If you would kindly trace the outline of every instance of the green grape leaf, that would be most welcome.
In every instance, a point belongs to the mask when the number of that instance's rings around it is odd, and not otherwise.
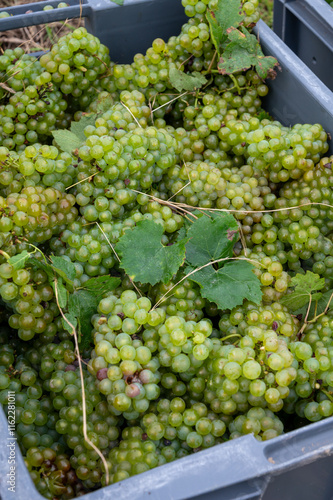
[[[257,116],[260,121],[264,120],[265,119],[269,119],[267,120],[273,121],[273,119],[271,115],[265,110],[261,110],[258,114]]]
[[[189,279],[200,285],[200,290],[202,297],[206,298],[212,302],[215,302],[220,309],[233,309],[236,305],[242,305],[244,298],[257,304],[261,303],[262,295],[260,282],[252,270],[254,266],[245,260],[235,260],[226,263],[221,269],[215,270],[212,266],[208,266],[193,273]],[[193,271],[193,268],[187,268],[186,272],[189,271]]]
[[[58,279],[54,279],[51,283],[51,285],[56,295],[57,292],[58,302],[58,306],[62,309],[66,307],[67,303],[67,294],[68,294],[67,290],[63,284],[62,278],[60,276]]]
[[[22,252],[16,255],[11,257],[8,259],[8,263],[12,265],[15,270],[23,269],[24,268],[27,261],[30,257],[33,254],[26,251],[28,250],[23,250]]]
[[[309,293],[320,290],[325,286],[325,278],[321,278],[320,275],[310,272],[312,271],[307,271],[306,274],[296,274],[291,280],[292,285],[295,286],[295,290],[303,290]]]
[[[315,308],[315,303],[312,303],[311,306],[310,311],[309,318],[315,317],[315,315],[318,315],[323,313],[326,309],[327,307],[327,311],[333,307],[333,289],[331,289],[326,292],[321,294],[321,296],[317,301],[316,306]]]
[[[64,282],[73,287],[73,281],[76,275],[75,265],[70,261],[67,260],[62,257],[55,256],[51,255],[50,258],[50,264],[44,260],[41,261],[35,258],[30,258],[30,263],[34,269],[35,268],[40,269],[46,272],[50,285],[54,281],[55,274],[62,278]]]
[[[319,301],[323,295],[322,293],[311,293],[313,292],[317,292],[325,286],[325,278],[322,278],[317,274],[308,271],[304,274],[298,274],[291,279],[292,286],[295,287],[294,291],[284,296],[280,299],[280,303],[284,305],[292,312],[297,312],[297,314],[306,314],[310,298],[310,296],[314,306],[316,301]]]
[[[228,29],[228,38],[230,42],[226,47],[218,64],[218,71],[225,76],[240,71],[244,71],[254,66],[258,74],[262,78],[266,78],[268,75],[278,63],[274,57],[270,56],[265,56],[262,51],[260,44],[255,35],[251,34],[243,27],[239,30],[232,27]]]
[[[95,100],[96,108],[97,112],[102,113],[103,113],[109,110],[114,104],[114,100],[110,93],[101,97],[98,97],[96,101]]]
[[[71,124],[70,131],[75,134],[80,141],[81,141],[80,145],[81,145],[85,142],[87,138],[84,133],[84,129],[89,125],[95,125],[95,122],[98,116],[95,113],[93,114],[84,115],[79,121],[72,121]]]
[[[321,294],[321,296],[319,299],[311,301],[311,305],[309,310],[308,319],[309,320],[313,319],[320,314],[322,314],[329,305],[328,309],[331,309],[333,306],[333,299],[330,300],[333,293],[333,289]],[[308,305],[309,299],[306,304],[297,310],[293,311],[295,315],[301,314],[304,319],[307,313],[309,304]],[[311,296],[314,297],[315,294]]]
[[[139,222],[132,230],[126,232],[119,240],[116,246],[116,251],[120,255],[121,259],[120,267],[127,273],[132,280],[153,285],[161,281],[167,283],[185,261],[185,245],[189,238],[182,239],[170,246],[162,246],[161,239],[163,234],[163,230],[162,226],[150,220],[144,220]]]
[[[321,292],[313,295],[303,290],[295,291],[282,297],[280,300],[280,303],[288,308],[289,311],[294,312],[302,310],[302,314],[306,314],[309,302],[311,296],[311,300],[315,301],[320,299],[322,296]]]
[[[41,261],[34,257],[33,257],[29,259],[29,263],[32,267],[34,269],[39,269],[43,270],[47,275],[50,284],[53,280],[54,278],[54,272],[51,265],[46,262],[43,260]]]
[[[317,274],[308,271],[304,274],[298,274],[291,279],[292,286],[296,287],[293,291],[280,299],[280,302],[287,307],[290,311],[294,312],[302,310],[302,314],[306,314],[311,295],[311,301],[315,303],[321,299],[322,295],[321,293],[311,293],[322,289],[325,285],[325,278],[322,278]]]
[[[216,11],[207,10],[206,17],[209,23],[212,40],[220,57],[224,45],[228,37],[227,30],[231,27],[237,28],[242,21],[244,16],[241,13],[241,0],[219,0]]]
[[[106,276],[101,276],[89,279],[84,284],[84,289],[91,293],[96,297],[100,297],[106,293],[111,291],[117,288],[121,283],[121,279],[117,277],[112,277],[108,275],[104,275]]]
[[[71,334],[73,334],[73,330],[71,326],[70,327],[70,323],[75,329],[76,330],[78,323],[76,318],[73,314],[69,313],[65,313],[64,316],[67,318],[68,322],[63,318],[62,317],[62,322],[63,328]]]
[[[186,234],[190,238],[186,246],[186,261],[193,266],[201,266],[206,264],[211,260],[215,260],[231,256],[233,247],[238,238],[239,234],[237,221],[231,214],[214,212],[207,215],[200,215],[190,227]]]
[[[62,257],[60,257],[52,255],[50,258],[52,264],[51,266],[54,271],[60,276],[64,279],[65,282],[71,284],[69,285],[73,285],[73,280],[74,280],[76,276],[76,272],[74,264],[70,261],[67,260]]]
[[[71,154],[75,150],[80,147],[82,143],[81,139],[72,132],[68,130],[56,130],[51,132],[57,145],[62,151]]]
[[[71,154],[77,149],[81,147],[86,140],[86,136],[84,134],[84,130],[86,126],[90,125],[94,125],[96,120],[98,116],[97,114],[89,114],[83,116],[78,122],[72,121],[71,124],[70,130],[58,130],[52,131],[52,134],[56,143],[61,150],[70,154]]]
[[[91,318],[96,312],[98,304],[98,301],[95,295],[86,290],[80,289],[69,295],[68,304],[68,310],[69,314],[77,319],[78,327],[78,337],[83,349],[89,346],[92,340],[91,332],[93,328],[91,322]]]
[[[169,77],[171,85],[175,87],[180,93],[182,90],[193,91],[202,87],[207,81],[207,80],[202,74],[198,72],[194,72],[190,74],[186,74],[183,72],[175,68],[171,68],[169,72]]]

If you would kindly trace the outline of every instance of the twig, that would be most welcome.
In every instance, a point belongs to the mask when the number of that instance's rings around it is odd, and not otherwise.
[[[168,105],[172,102],[184,96],[185,95],[189,94],[189,92],[187,91],[185,92],[184,93],[177,96],[166,103],[152,110],[154,111],[151,112],[155,113],[154,112]]]
[[[138,120],[137,119],[128,107],[121,101],[119,102],[126,108],[133,118],[140,128],[142,128],[142,127]]]
[[[87,180],[88,180],[92,179],[95,175],[99,173],[99,171],[96,172],[85,178],[75,183],[70,186],[68,186],[68,187],[64,189],[67,190]]]
[[[298,333],[299,336],[301,336],[303,332],[307,325],[307,319],[309,315],[312,302],[312,296],[310,293],[310,298],[306,314],[303,325],[299,332]]]

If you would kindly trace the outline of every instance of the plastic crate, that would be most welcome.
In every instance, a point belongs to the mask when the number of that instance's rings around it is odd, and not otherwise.
[[[324,0],[274,0],[274,7],[273,30],[316,75],[333,91],[333,73],[332,69],[333,61],[333,8]]]
[[[331,500],[333,489],[333,417],[288,433],[266,442],[259,442],[251,435],[239,438],[200,452],[88,494],[86,500],[184,500],[188,499],[205,500],[292,500],[300,498],[304,500]],[[277,57],[282,68],[276,79],[269,82],[270,92],[264,101],[264,108],[285,125],[292,125],[296,123],[321,123],[328,132],[333,132],[333,94],[263,22],[259,22],[256,30],[265,53]],[[128,63],[133,54],[148,47],[154,37],[161,34],[154,25],[145,33],[142,29],[133,31],[134,19],[141,20],[141,27],[147,22],[142,13],[149,9],[158,14],[159,24],[170,20],[170,26],[164,26],[164,33],[177,34],[184,17],[179,8],[180,0],[153,0],[137,2],[127,2],[127,6],[120,7],[101,1],[98,13],[108,31],[104,31],[93,23],[97,3],[90,0],[82,8],[82,13],[89,21],[91,31],[98,36],[104,35],[103,41],[111,48],[111,58],[113,53],[113,39],[127,40],[126,49],[118,59]],[[7,482],[10,464],[8,463],[9,445],[15,439],[8,434],[8,426],[4,413],[0,408],[0,488],[2,500],[43,500],[35,488],[17,446],[15,461],[15,492],[9,491]],[[52,13],[52,21],[72,17],[78,17],[78,4],[72,1],[72,7],[24,15],[21,6],[6,10],[19,13],[13,17],[0,20],[0,31],[21,25],[20,19],[27,25],[49,22]],[[24,11],[37,5],[23,6]],[[114,37],[113,28],[117,31],[118,35]],[[27,16],[32,16],[29,24]]]
[[[0,32],[32,25],[43,24],[75,18],[84,18],[87,30],[97,36],[101,42],[109,47],[111,60],[118,63],[130,62],[136,53],[145,51],[156,37],[167,39],[175,33],[186,20],[183,8],[180,1],[168,0],[124,0],[124,6],[120,6],[110,0],[65,0],[70,5],[65,8],[56,8],[60,0],[46,0],[46,1],[0,9],[0,13],[6,11],[12,16],[0,20]],[[46,5],[54,6],[54,10],[42,11]]]

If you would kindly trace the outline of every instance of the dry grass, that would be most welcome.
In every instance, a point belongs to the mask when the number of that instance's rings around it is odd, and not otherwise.
[[[31,26],[13,30],[9,30],[4,32],[0,32],[0,53],[7,49],[13,49],[16,47],[22,47],[26,53],[30,53],[49,50],[54,43],[56,43],[59,38],[72,30],[80,26],[84,26],[84,19],[71,19],[65,21],[49,23],[50,24]],[[4,8],[12,6],[39,2],[37,0],[12,0],[1,0],[1,7]]]
[[[274,4],[273,0],[259,0],[259,8],[261,16],[261,18],[271,29],[273,26],[273,4]]]

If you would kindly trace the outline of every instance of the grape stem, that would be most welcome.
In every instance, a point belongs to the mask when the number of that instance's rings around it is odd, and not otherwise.
[[[98,171],[96,171],[96,172],[85,178],[66,188],[64,189],[67,190],[83,182],[88,180],[90,182],[93,177],[100,172]]]
[[[114,253],[118,261],[119,263],[120,261],[120,259],[113,246],[108,238],[106,234],[98,222],[95,222],[102,233],[107,242]],[[130,280],[136,290],[141,297],[142,295],[142,294],[138,287],[135,284],[131,278],[129,277]]]
[[[191,93],[187,91],[183,93],[178,95],[177,96],[166,103],[163,104],[157,108],[156,108],[151,112],[153,113],[158,110],[168,105],[174,101],[186,95],[190,94]]]
[[[221,341],[227,340],[232,337],[240,337],[241,339],[242,335],[238,334],[234,333],[236,334],[231,334],[227,336],[223,337],[220,338]]]
[[[302,335],[302,334],[308,323],[307,320],[309,315],[312,302],[312,296],[313,295],[309,294],[309,302],[306,314],[303,325],[302,326],[298,334],[299,336]]]
[[[217,50],[215,50],[214,54],[207,70],[207,73],[211,72],[211,69],[213,65],[216,58],[217,52]]]
[[[330,392],[323,388],[319,389],[328,397],[331,402],[333,402],[333,397],[330,393]]]
[[[10,257],[8,253],[2,250],[0,250],[0,254],[4,256],[5,257],[7,261],[11,258]]]
[[[238,83],[236,77],[235,79],[234,75],[230,74],[229,76],[233,82],[237,90],[239,95],[241,94],[241,89]]]
[[[178,208],[178,204],[168,201],[172,198],[169,198],[169,200],[162,200],[152,195],[147,194],[149,193],[143,193],[149,197],[153,199],[151,200],[158,202],[159,204],[168,206],[173,209],[175,209],[181,211],[194,218],[196,219],[199,218],[189,211],[188,211],[183,208]],[[132,188],[132,191],[137,193],[140,194],[144,194],[138,191]],[[201,209],[196,207],[199,211]],[[188,207],[193,209],[194,207]]]
[[[82,363],[80,354],[79,349],[78,339],[76,330],[73,324],[71,323],[63,312],[60,306],[59,302],[57,284],[58,280],[55,276],[55,288],[54,286],[56,302],[61,315],[63,319],[68,325],[71,329],[75,342],[75,349],[77,356],[80,374],[81,385],[82,403],[83,429],[83,433],[85,441],[94,449],[101,459],[105,469],[106,477],[106,484],[109,484],[109,472],[107,463],[103,454],[102,453],[89,438],[87,434],[87,423],[86,404],[86,400],[84,384],[84,379],[82,367]]]
[[[243,257],[244,258],[234,257],[227,257],[223,258],[208,262],[208,263],[200,267],[195,269],[187,274],[167,291],[157,302],[153,307],[151,310],[153,310],[160,305],[160,303],[164,301],[165,297],[176,287],[182,282],[188,278],[192,275],[206,267],[222,262],[228,261],[231,260],[244,260],[252,263],[258,265],[258,264],[264,267],[262,264],[255,260]]]
[[[142,128],[141,124],[139,123],[137,119],[131,111],[124,103],[125,102],[120,101],[120,102],[127,110],[131,115],[139,127]]]
[[[12,88],[8,87],[5,83],[0,82],[0,87],[1,87],[8,92],[15,94],[15,92]]]
[[[333,297],[333,291],[326,306],[324,311],[316,316],[317,306],[317,301],[316,301],[314,317],[310,320],[307,319],[310,311],[312,298],[311,293],[310,295],[310,299],[305,319],[304,318],[304,323],[298,335],[301,335],[307,325],[315,322],[322,316],[326,314],[329,309],[331,301],[332,301]]]

